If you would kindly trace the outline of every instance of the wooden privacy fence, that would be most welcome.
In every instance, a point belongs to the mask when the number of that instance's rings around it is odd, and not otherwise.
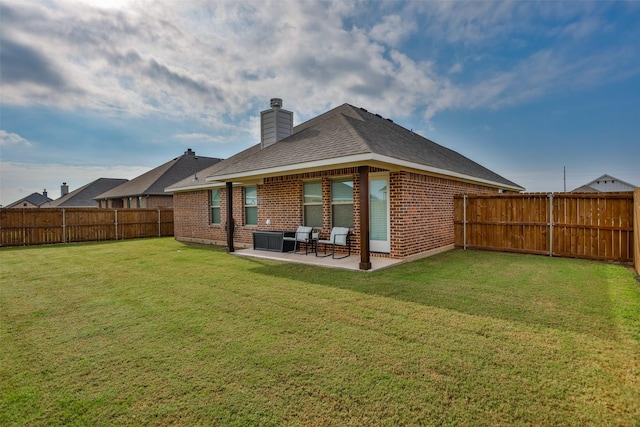
[[[40,209],[0,209],[0,246],[23,246],[62,243],[114,240],[154,237],[173,236],[173,212],[172,208],[152,209],[126,209],[118,210],[114,209],[78,208],[42,208]]]
[[[454,224],[455,228],[455,246],[465,248],[486,249],[558,256],[620,261],[634,261],[634,192],[622,193],[526,193],[520,194],[455,196]]]

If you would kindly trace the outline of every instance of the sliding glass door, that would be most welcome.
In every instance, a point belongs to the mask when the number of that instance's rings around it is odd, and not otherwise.
[[[370,225],[370,250],[373,252],[390,252],[390,230],[389,211],[388,188],[388,174],[371,174],[369,183]]]

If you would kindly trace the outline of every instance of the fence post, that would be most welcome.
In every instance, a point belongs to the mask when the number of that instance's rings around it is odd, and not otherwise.
[[[554,232],[553,223],[554,222],[553,215],[553,202],[554,198],[553,193],[550,193],[548,197],[549,199],[549,232],[550,238],[549,236],[550,241],[549,248],[549,256],[553,257],[553,230]]]
[[[634,191],[633,196],[634,211],[633,216],[633,230],[634,264],[636,273],[640,275],[640,187],[636,187]]]
[[[118,213],[117,208],[115,211],[114,209],[115,217],[115,240],[118,240]]]
[[[66,243],[66,212],[64,208],[62,210],[62,230],[63,232],[62,243]]]
[[[463,250],[466,250],[466,204],[467,196],[465,193],[463,196]]]

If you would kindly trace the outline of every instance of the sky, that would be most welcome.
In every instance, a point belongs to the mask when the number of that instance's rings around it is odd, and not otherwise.
[[[530,191],[569,191],[605,174],[640,186],[640,1],[376,1],[354,0],[325,1],[95,0],[0,0],[0,206],[45,189],[53,200],[60,197],[60,185],[66,181],[71,191],[98,178],[133,178],[184,153],[189,147],[201,156],[227,158],[259,142],[259,112],[268,109],[270,98],[283,98],[283,108],[294,112],[295,125],[344,103],[367,109],[468,157]]]

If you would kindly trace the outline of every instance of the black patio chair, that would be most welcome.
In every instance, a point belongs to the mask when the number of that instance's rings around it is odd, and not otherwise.
[[[293,253],[297,253],[300,246],[300,244],[305,244],[305,255],[308,254],[310,247],[314,243],[312,239],[312,233],[313,227],[299,226],[295,233],[294,237],[283,237],[283,241],[294,241],[294,248]]]

